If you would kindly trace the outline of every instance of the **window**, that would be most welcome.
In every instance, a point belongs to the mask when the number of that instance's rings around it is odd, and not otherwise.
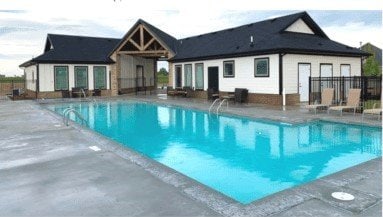
[[[269,58],[258,58],[254,59],[254,67],[255,65],[254,73],[254,77],[269,77]]]
[[[341,76],[346,77],[352,76],[351,75],[351,65],[349,64],[341,64],[340,66],[341,68],[340,67],[341,74],[340,72]]]
[[[76,66],[74,67],[75,81],[75,87],[80,88],[88,89],[88,67],[84,66]]]
[[[105,89],[107,88],[106,81],[106,67],[104,66],[95,66],[93,67],[94,81],[94,89]]]
[[[185,77],[184,86],[187,87],[191,87],[192,85],[192,66],[191,64],[188,64],[184,65],[184,79]]]
[[[223,72],[223,76],[226,77],[233,77],[235,76],[235,72],[234,61],[224,61],[223,64],[224,71]]]
[[[68,67],[66,66],[55,66],[54,69],[54,82],[55,90],[68,90],[69,88],[68,70]]]
[[[175,68],[175,87],[177,88],[181,88],[182,86],[182,65],[176,65]]]
[[[320,66],[320,77],[332,77],[333,75],[333,65],[331,64],[325,63],[321,63]]]
[[[195,89],[203,90],[204,88],[204,75],[203,64],[201,63],[197,63],[199,64],[195,64]]]

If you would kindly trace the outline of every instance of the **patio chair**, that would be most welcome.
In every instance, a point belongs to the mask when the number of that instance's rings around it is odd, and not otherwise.
[[[364,118],[365,114],[376,115],[378,115],[378,121],[381,118],[382,114],[382,108],[376,108],[377,103],[375,103],[374,102],[373,107],[372,109],[364,109],[362,115],[362,121]]]
[[[219,98],[219,92],[216,90],[212,88],[208,88],[207,91],[208,100],[213,100],[213,101],[218,98]]]
[[[63,90],[61,91],[62,95],[62,98],[70,98],[70,94],[69,90]]]
[[[235,88],[234,94],[235,98],[236,99],[234,99],[236,103],[242,103],[247,102],[248,93],[248,89],[242,88]]]
[[[349,91],[346,105],[344,106],[343,106],[341,101],[339,106],[329,107],[328,110],[328,115],[330,111],[330,110],[339,111],[340,111],[340,115],[342,116],[343,110],[348,109],[353,109],[354,116],[355,114],[356,110],[360,105],[360,99],[361,89],[349,89]]]
[[[313,109],[315,111],[315,115],[317,113],[317,109],[320,108],[326,108],[326,110],[329,108],[333,101],[334,95],[334,89],[332,88],[326,88],[322,91],[321,96],[321,103],[319,104],[314,104],[306,105],[306,107],[309,111]]]
[[[94,89],[92,96],[101,96],[101,89]]]

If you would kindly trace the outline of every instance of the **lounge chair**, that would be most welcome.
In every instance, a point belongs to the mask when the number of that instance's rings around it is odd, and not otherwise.
[[[329,107],[328,112],[329,115],[330,110],[339,111],[340,111],[341,117],[342,115],[343,110],[348,109],[353,109],[354,116],[355,114],[356,110],[360,105],[360,99],[361,89],[349,89],[349,91],[346,105],[344,106],[343,106],[341,101],[339,106]]]
[[[320,104],[316,104],[306,105],[306,107],[309,111],[313,109],[315,111],[315,115],[317,113],[317,109],[320,108],[324,108],[328,109],[332,103],[333,101],[334,93],[334,89],[332,88],[326,88],[322,91],[321,96],[321,102]]]
[[[379,120],[382,114],[382,108],[376,108],[376,105],[378,104],[374,103],[373,106],[373,108],[371,109],[367,109],[363,110],[362,117],[362,121],[364,118],[365,114],[378,115],[378,120]]]

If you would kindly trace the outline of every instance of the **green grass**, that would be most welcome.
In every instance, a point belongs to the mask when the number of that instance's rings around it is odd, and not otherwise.
[[[376,107],[376,108],[380,108],[381,107],[381,103],[380,100],[368,100],[364,102],[363,105],[363,109],[372,109],[375,102],[377,104]]]
[[[168,75],[166,75],[158,73],[157,76],[157,80],[158,86],[160,86],[167,85],[168,83],[169,78]]]

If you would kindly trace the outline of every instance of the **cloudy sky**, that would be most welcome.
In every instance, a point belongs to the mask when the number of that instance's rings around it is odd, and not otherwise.
[[[137,20],[141,18],[177,38],[181,38],[237,26],[287,14],[303,11],[307,11],[322,28],[331,39],[355,47],[359,47],[359,43],[371,42],[379,47],[383,47],[382,20],[382,8],[380,0],[303,0],[268,0],[266,4],[259,0],[233,0],[229,1],[219,0],[162,1],[146,0],[134,1],[126,0],[18,0],[0,0],[0,74],[12,75],[24,73],[18,65],[42,53],[47,33],[121,38]]]

